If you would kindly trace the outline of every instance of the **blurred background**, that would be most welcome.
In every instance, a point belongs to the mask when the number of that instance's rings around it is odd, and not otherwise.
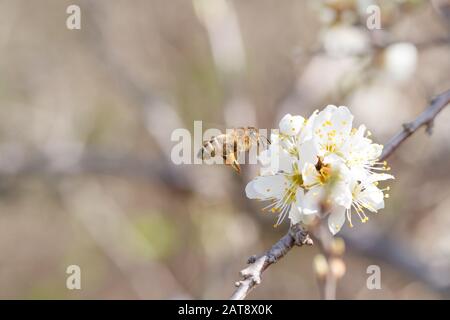
[[[265,251],[286,232],[289,223],[273,228],[274,216],[260,211],[262,204],[246,199],[244,186],[257,173],[257,166],[244,165],[241,176],[224,166],[174,165],[169,156],[175,143],[169,138],[175,128],[193,129],[193,120],[203,120],[203,128],[245,126],[276,128],[281,117],[288,112],[305,116],[329,104],[347,105],[355,116],[355,126],[364,123],[372,131],[375,142],[384,143],[406,123],[422,111],[433,96],[450,88],[450,1],[271,0],[133,0],[22,1],[0,0],[0,298],[123,299],[228,299],[249,256]],[[396,178],[387,207],[365,224],[357,223],[352,230],[345,226],[347,274],[340,280],[337,296],[342,299],[450,299],[450,111],[447,107],[436,119],[432,137],[418,131],[389,160]],[[315,246],[293,250],[264,274],[263,282],[248,298],[318,299],[319,295],[311,263],[318,250]],[[66,268],[73,263],[81,268],[81,290],[66,289]],[[66,8],[73,3],[81,8],[81,30],[68,30]],[[367,290],[368,265],[380,265],[382,290]],[[369,5],[379,6],[381,29],[370,30],[367,25]]]

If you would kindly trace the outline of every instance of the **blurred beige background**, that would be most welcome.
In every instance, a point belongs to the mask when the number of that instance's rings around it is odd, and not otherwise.
[[[256,174],[257,167],[245,165],[241,177],[224,166],[173,165],[170,159],[172,130],[183,127],[192,130],[193,120],[202,120],[205,127],[250,125],[274,129],[282,115],[289,112],[306,116],[328,104],[346,104],[355,115],[355,124],[365,123],[377,142],[383,143],[424,109],[431,97],[450,88],[450,1],[410,1],[196,0],[32,1],[0,0],[0,298],[124,299],[228,298],[247,258],[268,248],[288,229],[288,223],[273,229],[274,217],[260,212],[260,204],[245,198],[244,185]],[[436,119],[432,138],[420,131],[405,143],[389,161],[395,175],[388,207],[369,221],[341,234],[347,238],[347,272],[338,287],[338,299],[367,299],[450,298],[450,126],[450,110],[446,109]],[[319,295],[311,265],[317,247],[296,249],[264,274],[263,282],[248,298],[318,299]],[[382,290],[366,289],[366,268],[373,263],[382,267]],[[81,266],[82,290],[66,289],[66,267],[73,264]],[[72,3],[81,7],[81,30],[66,29],[67,7]],[[368,30],[366,7],[371,4],[380,5],[382,30]]]

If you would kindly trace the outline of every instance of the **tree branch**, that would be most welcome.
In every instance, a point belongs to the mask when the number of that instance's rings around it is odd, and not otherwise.
[[[289,229],[288,233],[273,245],[271,249],[266,252],[259,257],[253,256],[248,259],[249,266],[240,271],[240,274],[243,279],[235,283],[237,288],[230,299],[233,300],[243,300],[256,285],[260,284],[262,273],[270,266],[286,255],[295,245],[301,246],[306,244],[311,246],[313,242],[304,228],[298,225],[295,225]],[[434,120],[438,113],[444,109],[450,102],[450,89],[434,98],[424,111],[413,121],[403,125],[403,130],[396,134],[384,147],[380,160],[384,160],[390,156],[402,143],[422,126],[427,126],[427,132],[431,134],[431,128]]]
[[[403,129],[392,138],[384,147],[380,160],[384,160],[390,156],[404,141],[421,127],[426,125],[427,131],[430,135],[432,131],[433,122],[438,113],[444,109],[450,101],[450,89],[434,98],[429,105],[414,121],[407,123],[403,124]]]
[[[251,289],[260,283],[262,273],[271,265],[283,257],[295,245],[299,246],[308,245],[312,245],[313,241],[303,227],[299,225],[295,225],[289,229],[288,233],[273,245],[270,250],[269,250],[259,257],[253,256],[248,259],[248,267],[239,272],[243,279],[235,283],[237,288],[230,299],[233,300],[242,300],[247,296]]]

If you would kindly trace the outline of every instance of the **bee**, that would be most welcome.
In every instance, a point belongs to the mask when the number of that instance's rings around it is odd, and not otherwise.
[[[230,166],[238,173],[242,172],[241,171],[240,165],[237,159],[238,152],[248,152],[252,147],[256,145],[258,154],[261,146],[265,150],[270,143],[270,140],[266,137],[260,134],[258,129],[254,127],[241,127],[239,128],[235,128],[227,134],[221,134],[203,142],[202,148],[199,151],[197,157],[203,160],[213,158],[220,155],[224,160],[226,165]]]

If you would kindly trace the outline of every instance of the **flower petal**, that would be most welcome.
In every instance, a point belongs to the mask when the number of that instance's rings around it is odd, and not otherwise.
[[[319,181],[319,173],[318,173],[316,168],[314,164],[309,163],[305,163],[305,164],[302,169],[302,176],[304,184],[306,187],[310,187],[318,183]]]
[[[289,213],[289,217],[291,221],[292,224],[302,223],[308,225],[312,223],[317,217],[316,216],[311,214],[309,215],[306,214],[301,212],[301,211],[297,206],[293,205]]]
[[[310,140],[305,142],[298,146],[299,152],[299,168],[303,168],[306,163],[310,163],[313,164],[317,163],[318,157],[318,151],[315,144],[312,140]]]
[[[339,182],[334,185],[332,192],[332,199],[335,203],[348,209],[351,207],[352,201],[352,195],[349,184],[344,182]]]
[[[305,120],[303,117],[299,116],[293,116],[290,114],[286,114],[281,120],[279,124],[280,132],[283,134],[288,136],[297,135],[300,131],[304,124]]]
[[[323,188],[315,187],[307,192],[306,194],[302,191],[297,191],[296,205],[300,212],[306,215],[311,215],[319,213],[320,201],[322,200]]]
[[[343,106],[337,107],[333,105],[328,105],[324,110],[320,112],[315,119],[313,129],[315,141],[322,156],[323,155],[340,150],[339,149],[349,137],[352,128],[353,116],[347,107]]]
[[[290,220],[292,225],[302,222],[303,218],[303,216],[301,212],[300,212],[296,206],[291,206],[290,213],[289,211],[289,216],[288,216]]]
[[[303,143],[304,142],[312,139],[313,137],[313,129],[315,120],[318,114],[318,110],[315,110],[310,117],[306,120],[304,125],[300,133],[299,138],[299,143]]]
[[[245,188],[246,196],[250,199],[261,199],[262,197],[262,195],[256,191],[254,187],[255,183],[255,180],[252,180],[247,184]]]
[[[334,235],[338,232],[339,232],[345,222],[346,217],[345,212],[345,208],[341,206],[336,206],[338,207],[333,208],[332,212],[329,214],[328,221],[328,225],[330,232]]]
[[[263,151],[258,158],[262,167],[261,168],[261,175],[275,174],[281,171],[285,173],[291,173],[293,169],[293,163],[298,160],[290,154],[285,150],[278,144],[273,146],[271,145],[270,149]]]
[[[353,118],[354,118],[349,109],[345,106],[339,106],[332,116],[331,120],[334,124],[334,128],[335,128],[338,134],[342,134],[345,137],[349,135],[352,129]]]
[[[379,210],[384,208],[384,195],[382,191],[374,185],[367,185],[364,190],[360,193],[359,200],[363,205],[365,207],[372,212],[376,212]]]
[[[254,182],[253,187],[257,194],[261,195],[263,199],[280,198],[283,194],[285,189],[288,185],[288,182],[283,174],[277,174],[276,175],[260,176],[253,180]]]

